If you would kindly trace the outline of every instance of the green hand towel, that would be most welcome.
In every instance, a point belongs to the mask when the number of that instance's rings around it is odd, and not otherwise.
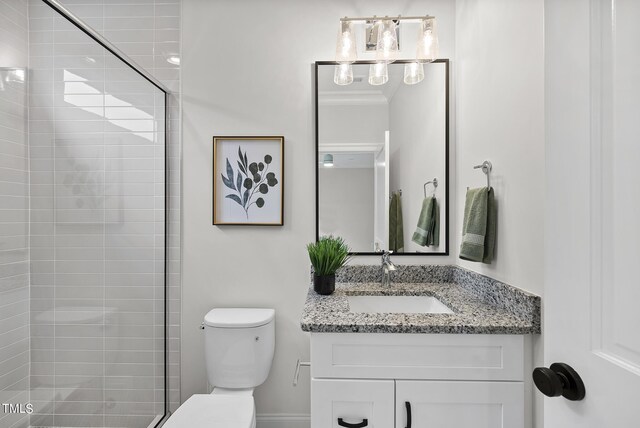
[[[439,208],[435,197],[430,197],[423,200],[422,208],[421,210],[416,229],[412,237],[412,241],[421,246],[439,246]]]
[[[463,224],[463,234],[459,257],[462,259],[490,264],[493,258],[496,233],[496,209],[493,189],[485,187],[483,188],[471,189],[467,190],[465,205]]]
[[[395,252],[404,252],[403,222],[401,198],[399,193],[395,192],[392,195],[389,211],[389,250]]]
[[[439,246],[440,222],[439,224],[440,218],[440,211],[438,201],[434,196],[434,223],[433,228],[432,239],[430,242],[428,241],[427,245],[434,246]]]

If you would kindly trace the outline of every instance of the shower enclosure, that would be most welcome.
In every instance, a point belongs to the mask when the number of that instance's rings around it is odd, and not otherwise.
[[[168,414],[166,355],[167,316],[166,269],[168,187],[165,131],[168,90],[98,34],[81,22],[56,1],[3,0],[0,33],[12,35],[0,40],[0,403],[11,405],[0,408],[0,427],[154,427]]]

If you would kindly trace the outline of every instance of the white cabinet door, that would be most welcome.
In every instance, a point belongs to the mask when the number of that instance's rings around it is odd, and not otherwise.
[[[353,426],[371,428],[392,428],[394,424],[394,380],[317,379],[312,379],[311,388],[311,428],[336,428]]]
[[[396,428],[524,428],[524,386],[522,382],[477,382],[455,381],[396,381]],[[411,421],[409,425],[409,413]]]

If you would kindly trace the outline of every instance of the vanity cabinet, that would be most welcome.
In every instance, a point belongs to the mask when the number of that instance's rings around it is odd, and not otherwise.
[[[523,428],[531,426],[525,420],[525,408],[526,390],[529,386],[525,379],[525,353],[530,351],[527,337],[520,335],[407,334],[379,333],[311,333],[311,428],[365,427],[370,428],[425,428],[429,427],[482,428]]]

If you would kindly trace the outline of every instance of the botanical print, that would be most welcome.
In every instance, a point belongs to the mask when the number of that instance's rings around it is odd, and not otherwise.
[[[243,137],[239,136],[213,137],[213,225],[250,225],[283,226],[284,167],[284,137],[274,136]]]
[[[279,183],[274,172],[269,172],[269,168],[273,159],[272,155],[268,154],[264,155],[263,161],[249,163],[247,152],[242,153],[242,147],[238,146],[237,171],[233,168],[228,157],[226,159],[226,176],[221,174],[222,181],[226,187],[233,192],[227,193],[225,197],[235,202],[242,207],[246,215],[248,221],[250,218],[250,209],[255,206],[255,208],[260,209],[266,205],[265,196],[269,193],[269,189],[274,187]]]

